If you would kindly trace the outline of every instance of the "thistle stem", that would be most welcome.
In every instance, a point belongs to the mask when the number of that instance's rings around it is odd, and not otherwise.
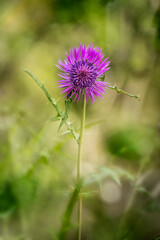
[[[77,183],[79,183],[81,176],[81,167],[82,151],[82,147],[83,135],[85,124],[85,119],[86,105],[85,94],[84,92],[83,106],[81,119],[81,123],[80,134],[78,146],[78,156],[77,173]],[[81,240],[81,236],[82,220],[82,197],[83,196],[79,195],[78,206],[78,240]]]

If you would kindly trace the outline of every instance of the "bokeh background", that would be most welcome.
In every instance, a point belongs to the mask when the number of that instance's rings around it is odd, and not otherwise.
[[[84,140],[84,156],[82,166],[82,173],[85,179],[93,172],[96,179],[103,179],[99,185],[96,181],[86,189],[93,192],[85,196],[83,203],[83,224],[82,239],[95,240],[146,240],[159,239],[160,231],[160,109],[160,8],[159,0],[32,0],[0,0],[0,7],[0,240],[7,240],[48,240],[53,239],[60,226],[63,213],[76,179],[77,144],[69,134],[62,134],[66,130],[65,126],[57,133],[58,122],[52,122],[51,118],[55,116],[56,112],[48,102],[43,92],[22,69],[26,68],[33,72],[45,85],[51,94],[59,103],[60,107],[64,110],[64,100],[57,86],[58,78],[56,65],[59,58],[63,60],[68,49],[80,44],[80,42],[100,46],[105,54],[111,61],[111,68],[106,74],[105,79],[112,86],[116,83],[119,88],[141,97],[140,101],[109,89],[105,97],[87,105],[87,111],[86,128]],[[78,131],[80,124],[81,102],[71,104],[69,119]],[[67,236],[68,240],[76,239],[76,207],[73,212],[71,228]],[[103,174],[110,168],[110,175]]]

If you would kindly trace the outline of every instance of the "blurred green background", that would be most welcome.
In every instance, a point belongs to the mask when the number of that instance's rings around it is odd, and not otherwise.
[[[106,175],[101,182],[101,188],[95,183],[88,187],[94,192],[83,200],[83,224],[82,239],[91,240],[151,240],[160,234],[160,110],[160,7],[159,0],[33,0],[0,0],[0,7],[0,240],[48,240],[53,239],[60,226],[62,216],[69,198],[69,192],[76,180],[77,145],[70,135],[62,135],[65,127],[57,133],[58,123],[49,121],[56,113],[49,103],[41,90],[22,69],[26,68],[33,72],[45,85],[54,98],[59,101],[60,107],[64,110],[64,100],[57,85],[59,78],[57,74],[59,70],[55,66],[59,58],[63,60],[68,49],[80,44],[80,42],[102,47],[106,57],[111,59],[111,68],[106,74],[105,79],[112,86],[116,83],[119,87],[130,93],[140,95],[141,101],[115,92],[109,88],[105,97],[87,105],[87,115],[82,173],[85,178],[92,173],[101,172],[103,168],[112,167],[120,168],[131,173],[135,180],[122,176],[120,185],[110,176]],[[69,119],[77,130],[79,130],[81,102],[72,104]],[[67,236],[68,240],[76,240],[76,208],[73,214],[71,228]]]

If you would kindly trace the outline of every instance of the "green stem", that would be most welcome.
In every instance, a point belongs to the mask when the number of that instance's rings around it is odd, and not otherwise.
[[[66,236],[67,233],[70,228],[70,221],[73,210],[79,196],[79,194],[81,190],[82,186],[82,182],[81,181],[77,184],[76,184],[75,188],[72,194],[68,203],[62,219],[62,222],[60,230],[58,234],[58,238],[55,239],[61,240],[65,240]]]
[[[78,156],[77,173],[77,183],[79,183],[81,176],[81,167],[82,151],[82,147],[83,135],[85,124],[85,117],[86,107],[85,92],[84,94],[83,105],[81,121],[80,135],[79,139],[78,148]],[[82,220],[82,197],[80,194],[78,204],[78,240],[81,240],[81,236]]]

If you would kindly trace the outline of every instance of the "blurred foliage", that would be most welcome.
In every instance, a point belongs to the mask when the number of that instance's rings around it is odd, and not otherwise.
[[[11,214],[17,205],[17,201],[12,188],[12,184],[9,182],[4,182],[6,183],[1,183],[0,192],[0,217],[2,217],[6,215]]]
[[[123,158],[129,161],[133,161],[140,162],[140,159],[145,158],[149,158],[153,152],[157,150],[158,146],[157,137],[157,133],[155,129],[150,128],[142,126],[142,127],[138,126],[136,127],[121,129],[111,133],[106,142],[106,146],[107,145],[110,152],[116,156],[119,157]]]

